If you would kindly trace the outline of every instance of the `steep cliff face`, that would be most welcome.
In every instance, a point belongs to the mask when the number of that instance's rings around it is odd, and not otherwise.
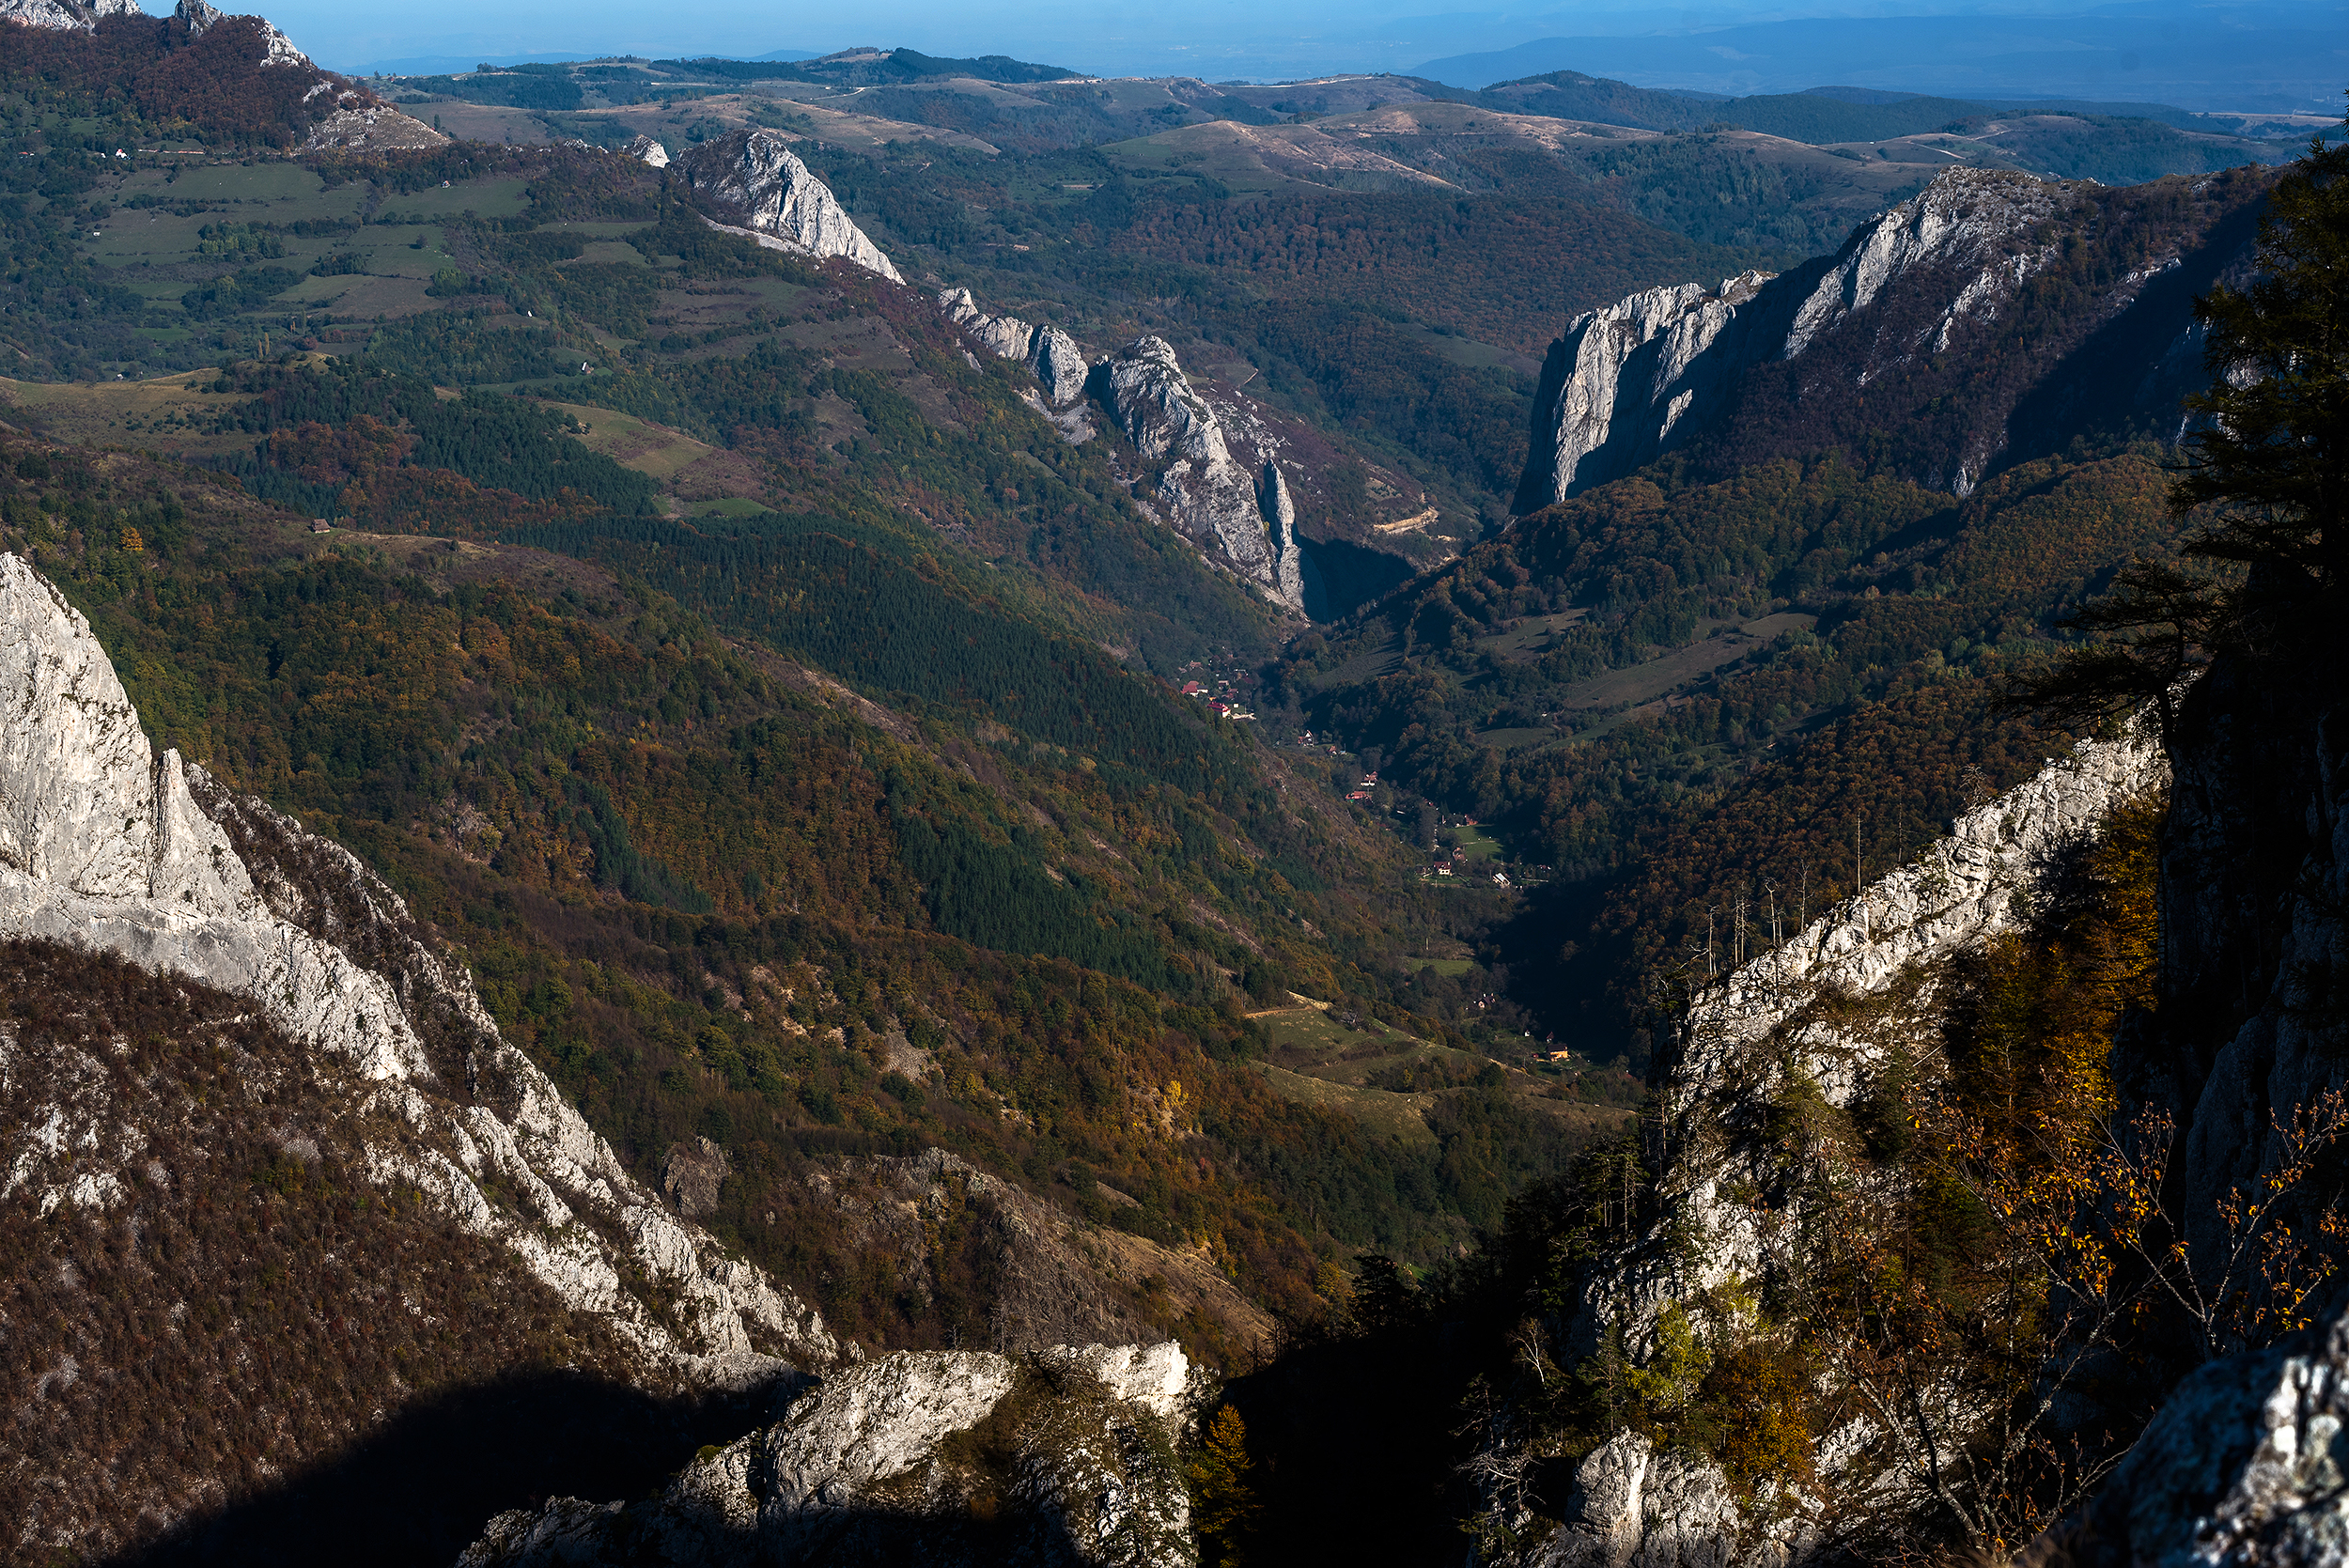
[[[110,663],[83,619],[21,558],[0,556],[0,938],[126,958],[141,970],[241,998],[260,1027],[308,1061],[273,1062],[258,1048],[256,1081],[315,1076],[342,1108],[335,1131],[345,1178],[399,1196],[483,1244],[519,1294],[536,1290],[615,1351],[615,1370],[649,1388],[757,1386],[840,1354],[814,1312],[642,1189],[532,1063],[500,1038],[463,970],[443,956],[397,895],[344,851],[254,800],[235,798],[171,751],[155,757]],[[180,1113],[168,1095],[85,1093],[45,1070],[8,1073],[5,1203],[137,1221],[145,1193],[169,1192],[174,1173],[147,1152],[177,1139],[154,1119]]]
[[[725,222],[720,225],[794,251],[818,257],[839,256],[895,283],[904,282],[894,264],[851,220],[829,190],[789,148],[784,138],[770,132],[754,130],[735,132],[702,145],[677,162],[693,194]]]
[[[2138,731],[2116,742],[2087,742],[2019,787],[1963,816],[1935,847],[1703,992],[1688,1009],[1659,1093],[1657,1215],[1643,1244],[1597,1273],[1575,1331],[1579,1343],[1595,1345],[1601,1328],[1615,1326],[1636,1345],[1647,1342],[1662,1311],[1737,1279],[1764,1281],[1781,1265],[1757,1208],[1728,1194],[1778,1188],[1782,1151],[1753,1112],[1797,1078],[1815,1084],[1828,1105],[1844,1110],[1866,1089],[1884,1059],[1879,1036],[1915,1029],[1934,1005],[1929,990],[1870,1029],[1812,1016],[1816,1002],[1890,995],[1904,981],[2018,924],[2021,901],[2056,848],[2093,831],[2118,805],[2160,788],[2169,775],[2166,756],[2152,735]],[[1710,1238],[1694,1253],[1672,1240],[1692,1232]],[[1773,1224],[1799,1229],[1799,1217],[1781,1216]]]
[[[1154,494],[1178,528],[1221,555],[1241,578],[1292,607],[1301,608],[1302,593],[1292,524],[1287,537],[1277,536],[1278,518],[1268,515],[1254,474],[1237,459],[1216,409],[1190,386],[1172,346],[1157,336],[1143,336],[1094,365],[1089,384],[1095,396],[1147,462],[1164,465]],[[1296,584],[1292,598],[1283,584]]]
[[[1090,1346],[1050,1349],[1021,1361],[975,1352],[903,1353],[845,1372],[798,1399],[776,1424],[698,1459],[656,1499],[636,1505],[558,1498],[536,1512],[501,1514],[460,1560],[463,1568],[537,1568],[537,1564],[714,1564],[753,1560],[952,1564],[1016,1561],[1105,1568],[1187,1568],[1198,1560],[1189,1535],[1189,1499],[1174,1454],[1185,1415],[1189,1367],[1175,1345],[1146,1348]]]
[[[1673,449],[1701,442],[1726,466],[1815,451],[1840,441],[1867,442],[1910,477],[1966,495],[1993,463],[2050,449],[2089,419],[2170,418],[2192,336],[2191,298],[2229,268],[2242,265],[2266,177],[2248,172],[2115,191],[2001,171],[1953,168],[1915,197],[1863,224],[1838,253],[1776,277],[1750,272],[1719,284],[1652,290],[1576,318],[1549,350],[1536,403],[1528,464],[1516,504],[1522,514],[1626,474]]]
[[[1066,418],[1083,396],[1089,367],[1082,349],[1065,330],[1049,324],[1035,325],[1013,315],[992,316],[979,309],[968,289],[955,288],[941,293],[940,303],[951,320],[963,329],[977,347],[1000,358],[1024,362],[1036,377],[1045,407],[1057,419]],[[1091,434],[1089,423],[1081,435],[1072,434],[1070,439],[1081,441]]]
[[[1698,993],[1687,1012],[1658,1086],[1650,1146],[1654,1198],[1635,1240],[1591,1268],[1579,1309],[1562,1325],[1563,1363],[1587,1366],[1610,1351],[1643,1364],[1670,1357],[1669,1336],[1695,1329],[1723,1350],[1757,1301],[1792,1298],[1807,1286],[1832,1217],[1808,1207],[1823,1192],[1841,1202],[1895,1203],[1902,1178],[1838,1145],[1792,1133],[1787,1108],[1816,1107],[1820,1118],[1852,1118],[1937,1039],[1950,961],[2020,925],[2056,855],[2096,831],[2116,808],[2159,790],[2169,775],[2163,752],[2151,735],[2135,731],[2118,741],[2085,743],[2024,784],[1966,815],[1932,850]],[[1561,1508],[1561,1529],[1524,1560],[1552,1567],[1694,1560],[1775,1562],[1808,1557],[1851,1521],[1821,1516],[1812,1494],[1837,1497],[1882,1518],[1924,1518],[1937,1507],[1928,1485],[1885,1446],[1863,1401],[1850,1401],[1834,1430],[1812,1438],[1806,1462],[1816,1486],[1765,1495],[1760,1508],[1700,1452],[1658,1450],[1638,1433],[1621,1432],[1581,1459]],[[1830,1365],[1819,1374],[1829,1389],[1843,1374]],[[1705,1317],[1720,1302],[1732,1303],[1718,1323]]]
[[[315,70],[313,62],[293,45],[290,39],[272,23],[255,15],[234,18],[258,23],[263,44],[263,55],[257,63],[264,67],[288,67]],[[222,22],[231,20],[231,16],[205,0],[179,0],[173,15],[184,23],[191,37],[199,37]]]

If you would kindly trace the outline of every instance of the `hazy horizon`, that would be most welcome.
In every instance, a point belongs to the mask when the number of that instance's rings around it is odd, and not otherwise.
[[[819,24],[809,13],[775,11],[770,23],[738,9],[646,13],[639,8],[523,0],[489,9],[428,0],[402,11],[411,23],[397,32],[372,23],[384,15],[303,0],[282,0],[268,15],[320,63],[344,71],[462,70],[475,62],[562,57],[818,54],[856,46],[908,47],[941,55],[1008,54],[1097,75],[1169,75],[1279,80],[1356,71],[1414,72],[1435,62],[1459,85],[1564,67],[1653,85],[1740,93],[1837,84],[1986,96],[2085,96],[2118,101],[2155,98],[2199,107],[2334,104],[2349,76],[2349,6],[2331,4],[2210,5],[2180,0],[2072,7],[1998,0],[1958,5],[1893,0],[1805,6],[1722,4],[1627,10],[1619,5],[1430,10],[1426,0],[1403,0],[1384,9],[1279,2],[1242,9],[1238,0],[1197,0],[1136,13],[1064,3],[996,9],[897,0]]]

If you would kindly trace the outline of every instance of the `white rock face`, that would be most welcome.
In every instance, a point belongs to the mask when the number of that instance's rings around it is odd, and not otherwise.
[[[0,20],[53,30],[92,30],[100,20],[112,16],[135,16],[144,14],[135,0],[90,0],[86,5],[78,0],[0,0]]]
[[[314,124],[304,146],[307,151],[339,150],[363,151],[414,149],[444,145],[452,138],[389,105],[358,102],[356,94],[346,96],[349,101]]]
[[[1259,487],[1259,505],[1271,537],[1275,561],[1275,593],[1283,602],[1301,610],[1303,603],[1301,550],[1297,537],[1295,505],[1278,461],[1266,460]]]
[[[1233,459],[1221,423],[1208,402],[1190,386],[1173,347],[1155,335],[1141,338],[1094,366],[1090,383],[1101,403],[1146,460],[1169,459],[1156,495],[1183,531],[1202,544],[1211,546],[1244,581],[1294,608],[1301,608],[1301,581],[1289,598],[1273,533],[1278,520],[1268,516],[1254,475]],[[1294,509],[1288,517],[1293,548]]]
[[[2168,784],[2168,762],[2147,722],[2113,742],[2085,742],[2031,779],[1960,818],[1949,838],[1698,995],[1679,1029],[1675,1054],[1658,1088],[1657,1215],[1641,1240],[1592,1270],[1580,1310],[1567,1330],[1573,1358],[1592,1353],[1612,1328],[1636,1360],[1652,1352],[1662,1314],[1735,1282],[1762,1291],[1785,1275],[1788,1241],[1805,1229],[1798,1203],[1770,1215],[1731,1193],[1781,1190],[1786,1150],[1775,1140],[1752,1134],[1752,1108],[1769,1102],[1798,1075],[1839,1110],[1856,1103],[1885,1059],[1879,1036],[1804,1017],[1819,998],[1877,995],[2022,922],[2015,899],[2032,886],[2054,850],[2094,831],[2113,810]],[[1706,1461],[1650,1454],[1645,1440],[1623,1432],[1591,1455],[1578,1474],[1576,1514],[1534,1560],[1551,1568],[1677,1563],[1785,1562],[1812,1528],[1803,1518],[1769,1524],[1741,1549],[1738,1512],[1719,1470]],[[1820,1443],[1816,1458],[1823,1477],[1861,1455],[1875,1429],[1857,1419],[1848,1430]],[[1930,1503],[1880,1491],[1885,1507]],[[1935,1002],[1929,983],[1914,1004],[1928,1013]]]
[[[1079,345],[1066,332],[1055,326],[1039,326],[1026,356],[1043,388],[1047,400],[1056,408],[1069,405],[1082,397],[1089,366]]]
[[[638,160],[653,167],[665,169],[671,161],[664,145],[648,134],[639,134],[621,148],[625,155]]]
[[[1723,1195],[1742,1183],[1763,1190],[1773,1185],[1772,1150],[1747,1147],[1716,1132],[1757,1094],[1767,1094],[1791,1071],[1807,1075],[1838,1110],[1857,1098],[1878,1057],[1875,1045],[1814,1024],[1801,1028],[1784,1063],[1766,1061],[1779,1047],[1771,1038],[1814,997],[1830,990],[1855,996],[1882,992],[1912,967],[1944,959],[2020,924],[2015,897],[2028,889],[2051,850],[2093,830],[2114,809],[2167,784],[2169,764],[2147,724],[2115,742],[2085,742],[2024,784],[1958,819],[1950,837],[1803,929],[1783,947],[1749,962],[1697,997],[1680,1029],[1678,1054],[1660,1089],[1662,1134],[1672,1154],[1657,1184],[1665,1213],[1621,1267],[1597,1270],[1578,1329],[1587,1342],[1605,1325],[1620,1325],[1633,1347],[1644,1350],[1665,1308],[1737,1279],[1762,1280],[1776,1265],[1756,1213]],[[1709,1238],[1691,1260],[1662,1242],[1676,1226]]]
[[[1536,405],[1533,446],[1518,509],[1532,511],[1635,471],[1705,427],[1735,380],[1752,365],[1797,359],[1905,275],[1928,267],[1970,271],[1938,321],[1919,342],[1878,345],[1885,356],[1945,349],[1958,322],[1993,320],[2054,250],[2023,238],[2064,204],[2063,187],[2010,171],[1951,169],[1918,195],[1862,225],[1836,256],[1777,277],[1750,272],[1710,289],[1698,285],[1651,290],[1575,318],[1549,351]],[[1989,453],[1961,456],[1956,488],[1968,490]]]
[[[1081,348],[1066,331],[1050,325],[1034,325],[1016,316],[991,316],[980,310],[968,289],[953,288],[940,294],[940,305],[974,344],[1000,358],[1025,362],[1035,374],[1047,403],[1053,410],[1066,409],[1083,396],[1089,367]]]
[[[1171,1459],[1190,1367],[1176,1345],[1058,1347],[1024,1363],[988,1353],[901,1353],[839,1373],[794,1402],[779,1422],[693,1463],[655,1502],[626,1507],[559,1498],[537,1512],[500,1514],[459,1560],[460,1568],[520,1568],[543,1564],[693,1564],[763,1560],[842,1564],[1031,1562],[1127,1568],[1193,1568],[1186,1488]],[[998,1435],[996,1455],[953,1451],[947,1439],[976,1427],[1024,1385],[1016,1429]]]
[[[117,675],[84,618],[21,558],[0,553],[0,933],[102,951],[251,998],[287,1035],[345,1061],[379,1086],[379,1107],[404,1122],[410,1136],[368,1148],[374,1178],[424,1191],[474,1233],[497,1238],[574,1310],[602,1314],[642,1352],[647,1379],[743,1385],[770,1379],[798,1360],[829,1359],[840,1352],[813,1312],[751,1265],[728,1260],[714,1239],[672,1217],[625,1169],[536,1066],[500,1037],[465,974],[425,948],[401,900],[346,852],[254,800],[236,800],[170,750],[156,759]],[[429,1004],[463,1045],[465,1073],[507,1086],[507,1112],[463,1102],[435,1072],[412,1008]],[[674,1299],[674,1330],[621,1284],[622,1270],[645,1275]],[[526,1197],[533,1213],[503,1212],[477,1185],[496,1175]],[[258,879],[233,845],[232,831],[283,853]],[[622,1250],[580,1220],[583,1209],[630,1238]],[[59,1170],[57,1181],[117,1180],[107,1172]],[[366,944],[374,968],[358,963],[339,942]]]
[[[1530,1568],[1724,1568],[1734,1560],[1741,1515],[1723,1472],[1708,1461],[1682,1452],[1657,1453],[1647,1438],[1625,1431],[1593,1452],[1578,1467],[1563,1528],[1526,1562]]]
[[[315,70],[313,62],[293,45],[288,38],[262,17],[249,17],[259,24],[263,38],[265,53],[260,64],[264,66],[289,67]],[[207,0],[179,0],[173,14],[186,23],[192,36],[199,36],[229,16]]]
[[[904,281],[891,261],[850,219],[829,190],[774,132],[761,130],[737,132],[702,145],[679,161],[692,191],[750,231],[782,241],[784,246],[817,257],[839,256],[897,284]]]
[[[2334,1568],[2349,1560],[2349,1477],[2341,1467],[2341,1434],[2349,1429],[2349,1316],[2278,1346],[2218,1360],[2185,1377],[2086,1514],[2083,1529],[2045,1557],[2035,1550],[2018,1560],[2074,1562],[2084,1568],[2255,1568],[2256,1564]]]
[[[1749,363],[1742,353],[1711,353],[1769,278],[1751,271],[1710,289],[1695,284],[1648,290],[1574,319],[1548,356],[1535,426],[1539,442],[1532,460],[1548,469],[1538,505],[1546,505],[1637,468],[1660,455],[1675,427],[1692,427],[1685,417],[1698,396],[1692,381],[1703,380],[1709,394]]]

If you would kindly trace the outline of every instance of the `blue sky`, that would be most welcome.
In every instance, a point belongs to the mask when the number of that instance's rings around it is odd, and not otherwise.
[[[418,0],[393,8],[359,8],[319,0],[265,0],[271,18],[324,64],[349,71],[391,61],[619,53],[660,55],[906,45],[939,54],[1007,54],[1099,74],[1167,74],[1277,79],[1346,70],[1411,70],[1430,61],[1474,56],[1460,71],[1580,69],[1658,85],[1760,92],[1834,83],[2024,96],[2083,92],[2114,99],[2201,97],[2192,107],[2218,107],[2231,95],[2331,96],[2349,84],[2349,7],[2340,3],[2193,4],[2179,0],[2070,7],[2031,0],[1857,0],[1804,6],[1737,4],[1626,8],[1618,4],[1440,8],[1424,0],[1345,5],[1278,0],[1174,0],[1126,8],[1048,0],[1010,7],[902,0],[843,8],[617,4],[617,0]],[[1965,19],[1978,26],[1913,25],[1924,18]],[[1771,25],[1825,19],[1849,26],[1793,28]]]

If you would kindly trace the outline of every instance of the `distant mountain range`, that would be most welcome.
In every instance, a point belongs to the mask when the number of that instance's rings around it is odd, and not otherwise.
[[[1825,80],[1958,96],[2159,99],[2192,108],[2327,111],[2336,107],[2349,72],[2349,25],[2337,9],[2275,8],[2251,19],[2242,13],[2149,13],[2134,8],[2063,18],[1955,16],[1797,19],[1697,31],[1623,37],[1552,37],[1505,49],[1428,60],[1415,72],[1456,86],[1474,87],[1563,69],[1654,85],[1736,95],[1798,90]]]

